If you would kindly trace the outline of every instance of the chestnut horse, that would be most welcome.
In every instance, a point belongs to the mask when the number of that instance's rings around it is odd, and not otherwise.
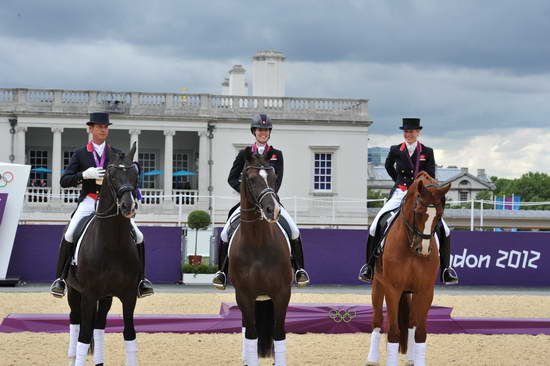
[[[286,366],[285,346],[285,321],[288,304],[290,300],[293,275],[290,258],[290,251],[283,233],[277,222],[280,211],[279,200],[274,190],[276,179],[276,174],[265,156],[255,153],[248,147],[245,151],[245,160],[240,189],[240,225],[231,239],[229,251],[229,272],[231,281],[235,288],[236,300],[241,311],[243,322],[243,361],[246,366],[259,366],[259,357],[271,357],[274,353],[274,366]]]
[[[383,321],[382,309],[385,298],[389,326],[388,331],[387,366],[398,366],[398,352],[406,353],[410,364],[417,366],[425,366],[426,338],[426,325],[428,312],[433,300],[435,283],[439,266],[439,258],[436,240],[434,233],[444,211],[444,198],[451,185],[441,186],[423,170],[410,187],[402,202],[399,215],[387,233],[382,256],[377,259],[372,288],[372,301],[374,312],[370,348],[366,365],[378,365],[379,357],[380,329]]]

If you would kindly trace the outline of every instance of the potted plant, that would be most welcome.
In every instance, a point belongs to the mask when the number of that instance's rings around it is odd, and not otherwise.
[[[194,255],[188,255],[189,264],[193,266],[199,266],[202,261],[202,256],[197,255],[197,250],[198,230],[207,228],[210,225],[211,221],[210,215],[206,211],[200,210],[196,210],[191,212],[188,216],[188,222],[187,224],[190,229],[195,229],[195,238]]]

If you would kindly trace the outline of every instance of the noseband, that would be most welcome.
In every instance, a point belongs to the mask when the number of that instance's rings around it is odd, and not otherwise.
[[[408,230],[407,234],[409,241],[409,247],[413,248],[416,242],[420,239],[427,240],[433,238],[437,228],[435,224],[434,228],[430,234],[425,234],[418,230],[416,223],[416,206],[420,205],[426,208],[440,208],[444,206],[444,202],[429,204],[423,201],[420,197],[420,194],[416,198],[413,208],[413,221],[412,225],[406,220],[404,220],[406,226]],[[401,207],[403,205],[407,197],[405,196],[402,202]],[[425,187],[432,186],[436,186],[433,184],[430,184]],[[403,213],[403,206],[401,210]]]
[[[243,179],[245,183],[246,188],[249,194],[253,198],[254,207],[246,209],[241,207],[241,212],[253,212],[257,213],[257,217],[252,220],[245,220],[241,215],[241,221],[246,222],[251,222],[264,220],[264,216],[262,214],[262,210],[261,201],[269,195],[273,197],[276,202],[280,203],[279,198],[275,191],[270,187],[268,186],[259,193],[257,197],[256,197],[251,190],[248,178],[247,178],[246,174],[243,174]],[[274,167],[270,166],[265,166],[261,165],[259,166],[248,166],[244,168],[245,173],[248,169],[269,170],[273,170],[274,172]]]
[[[113,202],[111,206],[106,210],[102,213],[96,211],[96,218],[108,218],[120,215],[120,208],[119,201],[126,192],[135,192],[135,187],[130,184],[123,184],[115,192],[115,188],[112,184],[110,178],[105,180],[106,184],[107,184],[113,198]],[[135,164],[130,165],[132,166],[119,166],[111,165],[107,168],[113,168],[123,170],[125,173],[127,169],[135,168],[139,170]],[[108,213],[114,210],[116,211],[112,214]]]

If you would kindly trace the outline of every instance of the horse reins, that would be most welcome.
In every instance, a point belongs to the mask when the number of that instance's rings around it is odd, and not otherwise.
[[[409,247],[412,248],[418,236],[419,238],[427,240],[433,238],[434,235],[437,229],[437,225],[434,226],[434,228],[430,234],[425,234],[418,230],[416,223],[416,214],[415,210],[418,204],[419,204],[426,208],[439,208],[443,206],[444,202],[429,204],[423,201],[420,197],[420,194],[416,198],[413,208],[413,221],[412,225],[404,218],[405,225],[408,230],[407,234],[409,241]],[[405,196],[402,201],[401,208],[400,210],[403,212],[402,208],[406,200],[407,196]],[[437,186],[434,184],[430,184],[425,187],[432,186]]]
[[[248,182],[248,179],[244,173],[243,178],[246,188],[249,194],[252,198],[255,207],[251,208],[242,208],[241,206],[240,212],[254,212],[258,214],[256,218],[252,220],[243,219],[241,214],[241,222],[252,222],[264,220],[262,213],[261,203],[263,199],[270,195],[280,204],[279,198],[275,191],[269,186],[262,190],[258,195],[258,197],[255,197],[252,191]],[[248,169],[269,170],[274,170],[274,167],[270,166],[265,166],[261,165],[259,166],[251,166],[244,167],[244,171],[247,171]]]
[[[119,215],[120,211],[119,200],[122,195],[127,192],[131,192],[135,191],[135,187],[129,184],[124,184],[119,187],[117,191],[116,191],[110,180],[110,175],[108,180],[106,178],[106,182],[113,198],[113,202],[105,212],[105,213],[96,212],[95,216],[102,219],[114,217]],[[107,168],[113,167],[112,168],[125,170],[132,168],[138,168],[133,164],[130,166],[119,166],[111,165]],[[116,213],[107,214],[113,210],[114,208]]]

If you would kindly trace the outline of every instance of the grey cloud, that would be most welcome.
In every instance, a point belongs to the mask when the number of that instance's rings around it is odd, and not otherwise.
[[[549,71],[550,45],[546,38],[550,31],[550,3],[543,0],[535,0],[523,3],[512,0],[442,2],[438,1],[393,2],[381,1],[297,1],[285,0],[274,2],[242,1],[170,1],[156,2],[143,0],[78,2],[68,0],[34,1],[5,2],[0,10],[0,33],[5,36],[53,42],[86,41],[97,39],[116,40],[144,48],[146,53],[169,55],[191,59],[216,59],[239,58],[263,48],[282,50],[295,61],[320,62],[346,61],[461,66],[472,68],[499,68],[522,74]]]

